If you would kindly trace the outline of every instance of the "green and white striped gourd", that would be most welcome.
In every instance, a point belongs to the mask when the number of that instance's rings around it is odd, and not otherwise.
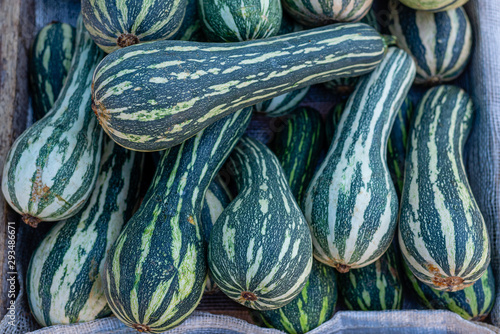
[[[90,196],[97,178],[101,156],[102,132],[92,111],[90,90],[93,72],[102,57],[102,53],[95,45],[79,19],[76,42],[76,49],[66,82],[53,108],[41,119],[19,136],[9,151],[3,170],[2,189],[5,199],[13,209],[23,216],[24,221],[35,228],[40,221],[56,221],[68,218],[76,214]]]
[[[219,177],[216,177],[212,182],[206,192],[201,215],[201,220],[205,241],[208,244],[210,238],[210,234],[213,226],[224,209],[231,201],[233,197],[228,188],[223,183]],[[209,271],[205,290],[205,294],[213,294],[219,290],[212,277]]]
[[[34,115],[36,120],[40,119],[52,108],[60,93],[64,85],[65,80],[70,68],[75,46],[76,29],[70,25],[65,23],[53,22],[41,29],[35,38],[30,50],[29,69],[29,77]]]
[[[307,86],[284,94],[258,103],[254,106],[255,112],[263,113],[270,117],[279,117],[290,113],[296,108],[309,92],[310,86]],[[283,35],[303,30],[303,27],[292,20],[288,15],[284,14],[282,20],[281,26],[278,35]]]
[[[463,162],[463,149],[472,126],[474,108],[472,101],[465,91],[455,86],[443,85],[429,90],[421,100],[417,109],[409,140],[405,169],[405,177],[399,221],[399,241],[402,253],[414,275],[420,280],[437,290],[456,291],[471,285],[484,274],[490,261],[490,247],[486,225],[469,185]]]
[[[395,119],[391,133],[389,137],[387,155],[388,167],[399,198],[400,198],[403,190],[404,178],[404,171],[408,139],[409,137],[410,123],[413,113],[413,106],[410,99],[406,98]]]
[[[30,263],[27,274],[27,293],[31,312],[40,325],[45,326],[89,321],[111,315],[111,311],[107,305],[101,279],[106,254],[118,236],[124,224],[131,216],[138,197],[138,186],[142,165],[142,154],[124,149],[109,140],[104,147],[101,167],[96,185],[91,197],[82,210],[69,219],[56,224],[44,238],[33,254]]]
[[[362,268],[350,270],[349,272],[344,274],[338,273],[337,277],[338,287],[344,302],[349,310],[375,311],[380,310],[394,310],[402,308],[403,288],[399,274],[398,266],[398,260],[396,254],[396,247],[393,243],[384,254],[378,260],[371,264]]]
[[[328,150],[332,144],[336,128],[339,124],[344,110],[346,105],[345,103],[337,103],[328,112],[325,124],[326,149]]]
[[[443,82],[448,82],[458,77],[464,70],[470,58],[472,47],[472,29],[468,16],[463,8],[459,8],[437,13],[418,11],[408,8],[393,0],[390,4],[391,18],[389,29],[392,35],[396,36],[398,46],[412,55],[417,65],[417,73],[416,84],[434,85]]]
[[[136,45],[121,49],[107,56],[100,64],[94,75],[93,90],[94,110],[106,132],[120,145],[133,150],[152,151],[165,149],[181,143],[217,120],[237,110],[309,85],[331,80],[337,77],[356,76],[372,71],[380,62],[385,52],[384,39],[372,28],[365,24],[339,24],[266,39],[234,43],[201,43],[181,41],[161,41]]]
[[[179,29],[184,19],[188,2],[188,0],[136,0],[118,1],[96,0],[81,0],[82,15],[85,25],[97,45],[105,52],[109,53],[128,46],[144,42],[168,39],[173,37]]]
[[[272,144],[272,149],[279,161],[287,178],[289,184],[297,203],[300,203],[313,176],[323,147],[324,135],[324,129],[322,117],[318,111],[309,107],[301,107],[296,110],[286,122],[284,129],[277,134]]]
[[[267,38],[277,35],[280,28],[282,17],[282,9],[280,0],[253,0],[231,1],[207,0],[198,0],[198,8],[203,27],[204,32],[209,41],[218,42],[237,42]]]
[[[276,157],[264,144],[245,136],[239,142],[230,157],[231,168],[235,173],[239,193],[223,212],[212,229],[208,251],[208,261],[212,276],[219,287],[227,296],[247,307],[258,310],[267,310],[281,307],[292,301],[301,291],[306,283],[312,266],[312,255],[311,238],[307,223],[288,186],[286,177]]]
[[[347,78],[340,78],[325,82],[324,84],[327,89],[332,90],[336,94],[347,97],[353,92],[358,81],[360,77],[349,77]],[[368,13],[360,22],[365,23],[371,26],[380,32],[381,28],[378,22],[377,15],[373,9],[370,9]]]
[[[398,206],[397,197],[386,162],[386,152],[387,142],[395,116],[408,92],[415,76],[415,66],[410,56],[402,50],[391,47],[380,65],[371,74],[361,78],[354,93],[350,96],[326,157],[310,184],[303,202],[304,213],[312,232],[315,258],[321,262],[337,268],[343,274],[351,269],[364,267],[378,259],[387,249],[392,241],[396,225]]]
[[[207,188],[239,139],[243,134],[250,120],[252,109],[246,108],[218,121],[188,140],[164,153],[161,159],[150,187],[139,209],[128,222],[107,256],[103,278],[103,283],[108,304],[116,317],[125,324],[139,331],[159,333],[179,325],[197,306],[203,294],[207,275],[206,248],[200,218],[203,202]]]
[[[435,12],[439,12],[453,9],[457,8],[465,4],[470,0],[398,0],[402,3],[407,6],[417,10],[425,10]]]
[[[172,39],[176,40],[193,41],[205,41],[206,38],[203,32],[201,19],[200,19],[198,11],[198,0],[188,0],[187,4],[185,16],[183,21],[179,29],[175,35]]]
[[[265,326],[283,331],[290,334],[300,334],[308,332],[314,329],[330,319],[333,315],[335,310],[338,295],[334,269],[317,261],[313,260],[312,268],[307,282],[300,294],[292,301],[279,309],[263,311],[256,311],[256,322],[262,322]]]
[[[283,8],[298,22],[306,26],[321,26],[337,22],[356,22],[362,19],[368,12],[372,6],[373,0],[283,0]]]
[[[454,292],[441,291],[432,288],[415,278],[408,266],[405,263],[405,273],[408,281],[416,296],[419,303],[429,309],[446,309],[456,313],[466,320],[481,321],[485,319],[492,309],[495,302],[495,281],[491,264],[481,278],[472,285],[462,290]]]

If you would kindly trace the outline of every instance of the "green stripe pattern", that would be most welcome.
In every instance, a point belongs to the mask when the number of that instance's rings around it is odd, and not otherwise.
[[[406,277],[410,284],[420,304],[429,309],[446,309],[456,313],[466,320],[479,321],[483,321],[488,315],[492,309],[495,302],[495,282],[491,264],[481,278],[472,285],[462,290],[454,292],[441,291],[432,288],[416,279],[407,265],[404,265]]]
[[[329,149],[332,143],[334,136],[336,130],[340,122],[346,103],[338,103],[332,107],[329,111],[327,115],[326,124],[325,122],[326,146],[327,150]]]
[[[21,214],[26,222],[35,227],[39,221],[55,221],[68,218],[77,213],[91,194],[97,178],[101,154],[102,132],[91,108],[91,92],[92,74],[97,64],[102,58],[102,53],[95,45],[79,19],[76,43],[76,50],[66,82],[54,106],[47,115],[28,129],[15,141],[8,154],[3,172],[2,190],[6,200],[14,210]]]
[[[292,91],[265,101],[257,103],[254,107],[255,112],[263,113],[270,117],[279,117],[290,113],[296,108],[309,92],[310,86],[307,86],[300,89]],[[294,21],[287,15],[283,12],[283,16],[280,29],[277,35],[283,35],[303,30],[303,27]]]
[[[119,1],[97,0],[82,0],[81,2],[83,19],[86,27],[97,45],[106,53],[110,53],[124,47],[143,42],[168,39],[173,37],[179,29],[183,21],[188,3],[188,0],[135,0]]]
[[[368,12],[372,6],[373,0],[283,0],[283,7],[296,21],[306,26],[321,26],[337,22],[356,22],[362,19]]]
[[[321,262],[334,267],[341,272],[346,272],[351,269],[364,267],[382,256],[392,241],[395,229],[398,210],[397,196],[386,163],[386,145],[394,119],[406,96],[415,77],[415,66],[410,56],[402,50],[392,47],[388,51],[384,59],[374,72],[362,78],[348,101],[326,157],[311,181],[303,202],[304,213],[312,232],[315,258]]]
[[[313,108],[307,107],[299,107],[291,116],[287,121],[286,126],[283,130],[277,134],[272,145],[272,149],[279,161],[287,178],[293,194],[298,203],[301,203],[303,197],[316,168],[323,146],[324,128],[323,121],[319,112]]]
[[[414,9],[419,10],[423,10],[435,12],[439,12],[453,9],[457,8],[465,4],[470,0],[400,0],[403,4]]]
[[[374,311],[402,309],[403,289],[398,270],[398,260],[396,254],[396,247],[394,243],[388,248],[386,253],[375,262],[365,267],[352,270],[344,274],[337,274],[338,286],[345,304],[349,310]]]
[[[325,82],[324,84],[327,89],[332,90],[336,94],[340,95],[344,97],[348,97],[354,90],[357,83],[360,77],[351,77],[349,78],[339,78],[329,81]],[[376,12],[371,8],[368,13],[360,22],[365,23],[371,26],[378,31],[382,31],[381,30]]]
[[[201,43],[181,41],[161,41],[136,45],[121,49],[107,56],[100,64],[94,75],[93,90],[94,109],[105,131],[120,145],[130,149],[148,151],[162,150],[177,145],[222,117],[242,108],[309,85],[326,81],[339,77],[358,76],[371,71],[379,64],[384,55],[385,47],[381,36],[367,24],[340,24],[259,40],[234,43]]]
[[[455,86],[444,85],[429,90],[421,100],[416,113],[410,136],[405,169],[405,177],[399,224],[399,239],[402,253],[414,275],[420,280],[437,290],[456,291],[471,285],[481,277],[487,269],[490,259],[490,247],[485,222],[475,200],[468,181],[463,162],[463,149],[472,126],[474,109],[472,101],[465,91]]]
[[[337,301],[337,286],[334,269],[314,260],[308,281],[299,295],[292,301],[279,309],[256,312],[260,319],[256,320],[262,322],[265,326],[283,331],[290,334],[300,334],[308,332],[314,329],[330,319],[334,313]]]
[[[256,112],[264,114],[269,117],[278,117],[283,116],[288,114],[296,108],[302,101],[306,96],[311,86],[307,86],[300,89],[292,91],[287,93],[262,102],[258,103],[254,106]]]
[[[280,0],[252,0],[230,1],[208,0],[198,0],[199,11],[205,34],[210,41],[217,42],[235,42],[267,38],[277,35],[280,28],[282,17],[282,9]]]
[[[252,109],[247,108],[218,121],[192,138],[164,153],[157,168],[156,173],[139,209],[129,221],[108,254],[103,275],[103,283],[109,306],[118,319],[128,326],[140,331],[159,333],[179,325],[197,306],[204,292],[207,273],[206,258],[206,248],[200,218],[205,193],[211,182],[249,123]]]
[[[292,301],[301,291],[306,283],[312,266],[312,250],[310,233],[303,215],[293,196],[284,173],[275,155],[264,144],[248,137],[243,137],[230,157],[231,167],[235,173],[239,194],[223,212],[212,229],[209,246],[208,260],[212,276],[221,290],[232,299],[250,308],[258,310],[267,310],[281,307]]]
[[[387,155],[388,167],[399,198],[400,198],[403,190],[404,178],[404,169],[409,136],[410,124],[413,113],[413,106],[410,99],[406,98],[397,114],[389,139],[387,147]]]
[[[404,6],[394,0],[390,3],[391,15],[391,21],[389,27],[391,34],[397,37],[397,45],[412,55],[417,65],[417,74],[416,83],[431,85],[452,80],[458,77],[464,70],[470,58],[472,46],[472,29],[468,16],[463,8],[459,8],[437,13],[422,11],[416,11]]]
[[[172,39],[176,40],[193,41],[206,41],[206,38],[203,32],[201,20],[199,16],[198,9],[197,0],[188,0],[186,9],[186,13],[183,21],[179,29],[175,35]]]
[[[112,311],[108,308],[101,281],[101,276],[104,265],[105,255],[118,236],[125,222],[130,218],[138,197],[138,185],[142,167],[142,154],[123,149],[109,140],[104,147],[100,170],[95,189],[83,209],[70,219],[57,223],[45,237],[33,254],[27,274],[27,293],[31,311],[38,323],[43,326],[89,321],[110,315]]]
[[[36,120],[41,119],[53,106],[61,91],[70,68],[75,46],[76,29],[68,24],[58,22],[49,24],[40,30],[31,46],[29,64],[29,77],[34,115]]]
[[[205,241],[208,245],[212,228],[224,209],[231,201],[233,197],[226,185],[225,185],[218,175],[212,182],[207,190],[201,214],[201,220]],[[205,289],[205,294],[211,294],[215,293],[219,290],[209,271]]]

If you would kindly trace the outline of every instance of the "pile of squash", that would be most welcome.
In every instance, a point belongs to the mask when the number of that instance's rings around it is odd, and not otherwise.
[[[338,307],[353,310],[401,309],[403,297],[413,294],[425,308],[449,309],[467,319],[485,319],[494,304],[494,280],[490,266],[490,246],[485,223],[471,190],[463,163],[463,149],[474,122],[474,103],[463,89],[449,84],[465,71],[472,49],[472,28],[461,0],[391,0],[386,4],[390,19],[372,9],[372,0],[253,0],[231,1],[201,0],[137,0],[124,2],[83,0],[76,29],[65,23],[51,23],[39,32],[31,48],[30,77],[33,110],[38,121],[15,140],[4,167],[2,190],[7,201],[31,227],[56,221],[31,258],[26,285],[31,312],[41,326],[89,321],[114,314],[121,322],[142,332],[158,333],[179,325],[198,305],[204,293],[219,291],[250,309],[257,323],[292,333],[306,333],[331,318]],[[268,146],[245,133],[254,112],[284,119],[285,125]],[[341,100],[325,115],[300,103],[317,86]],[[156,150],[156,172],[147,185],[145,160]]]

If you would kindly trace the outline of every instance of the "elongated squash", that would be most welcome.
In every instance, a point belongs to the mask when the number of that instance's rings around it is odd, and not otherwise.
[[[333,91],[335,93],[347,98],[354,90],[357,83],[360,77],[350,77],[348,78],[340,78],[325,82],[324,84],[326,88]],[[371,26],[377,30],[377,31],[381,31],[377,15],[372,8],[368,13],[360,22],[365,23]]]
[[[448,82],[458,77],[464,70],[470,58],[472,47],[472,27],[466,12],[463,8],[459,8],[437,13],[413,10],[400,4],[397,0],[392,0],[390,4],[391,16],[389,27],[390,33],[397,37],[397,45],[412,55],[417,65],[417,72],[416,83],[420,84],[433,85],[443,82]]]
[[[297,21],[302,24],[308,26],[320,26],[337,22],[356,22],[363,18],[368,12],[372,6],[373,0],[283,0],[283,8]]]
[[[208,186],[246,128],[251,116],[251,109],[247,108],[218,121],[189,140],[165,152],[162,157],[151,185],[139,209],[129,221],[108,254],[104,270],[103,281],[107,301],[114,314],[125,324],[139,331],[159,333],[179,325],[197,306],[204,290],[207,273],[206,258],[206,250],[200,218],[203,201]]]
[[[413,274],[420,280],[437,290],[457,291],[473,284],[486,272],[490,259],[490,248],[487,229],[482,215],[471,191],[463,163],[463,149],[472,126],[473,112],[473,104],[466,92],[455,86],[444,85],[436,87],[428,91],[420,101],[412,127],[405,167],[405,177],[399,222],[399,241],[402,253]]]
[[[413,113],[413,106],[410,99],[406,98],[395,119],[394,124],[389,137],[387,155],[388,167],[399,198],[400,198],[403,190],[405,161],[409,135],[410,123]]]
[[[254,108],[256,112],[263,113],[270,117],[279,117],[290,113],[297,107],[309,92],[310,86],[307,86],[275,97],[255,104]],[[288,15],[283,15],[281,26],[278,35],[282,35],[303,30],[302,26],[291,20]]]
[[[29,77],[34,115],[36,120],[41,118],[52,108],[58,97],[63,87],[65,80],[70,68],[75,46],[76,30],[69,24],[54,22],[41,29],[35,38],[30,50],[29,69]]]
[[[314,260],[308,281],[299,295],[293,301],[278,309],[265,311],[256,311],[254,316],[258,322],[262,322],[265,326],[278,329],[287,333],[294,334],[300,334],[308,332],[314,329],[330,319],[332,317],[335,310],[338,295],[334,269]]]
[[[101,278],[106,253],[119,235],[123,225],[131,216],[139,194],[138,184],[140,179],[142,164],[142,154],[126,150],[108,140],[104,148],[101,166],[96,186],[89,201],[79,213],[67,220],[57,223],[45,237],[32,255],[27,274],[27,293],[31,311],[38,323],[43,326],[90,321],[110,315],[111,311],[108,307],[101,282]]]
[[[233,197],[229,190],[217,176],[212,182],[206,192],[201,215],[201,220],[205,241],[208,245],[212,228],[213,226],[224,209],[231,201]],[[205,294],[213,294],[219,290],[209,270],[205,290]]]
[[[82,0],[81,3],[83,19],[86,27],[90,33],[95,42],[104,52],[109,53],[128,46],[143,42],[167,39],[173,37],[179,29],[183,21],[186,11],[188,0],[137,0],[117,1],[95,0]]]
[[[198,0],[199,11],[205,34],[210,41],[217,42],[234,42],[251,40],[271,37],[277,35],[281,25],[282,15],[281,0],[252,0],[230,1],[206,0]]]
[[[202,43],[179,41],[162,41],[131,46],[112,53],[103,60],[95,72],[93,86],[93,108],[103,128],[120,145],[130,149],[148,151],[162,150],[179,144],[222,117],[242,108],[309,85],[326,81],[339,77],[356,76],[372,71],[380,62],[385,52],[384,40],[374,29],[364,24],[340,24],[261,40],[233,43]]]
[[[65,85],[53,108],[40,120],[18,137],[9,151],[3,171],[2,190],[6,200],[13,209],[23,216],[24,221],[35,228],[40,221],[55,221],[68,218],[77,213],[91,194],[97,178],[101,154],[102,132],[95,118],[92,114],[90,90],[93,72],[97,64],[102,58],[102,53],[95,45],[79,19],[77,31],[76,50]]]
[[[272,144],[272,148],[282,167],[294,196],[298,203],[300,203],[311,180],[315,170],[322,150],[324,133],[323,121],[318,111],[309,107],[301,107],[296,110],[287,121],[286,126],[283,131],[277,134]]]
[[[250,308],[258,310],[267,310],[281,307],[292,301],[300,292],[306,283],[312,266],[311,236],[305,219],[293,196],[284,173],[276,157],[265,145],[249,137],[243,137],[229,158],[235,174],[239,193],[223,212],[212,229],[208,251],[208,262],[213,278],[221,290],[232,299]]]
[[[304,213],[312,232],[315,258],[321,262],[334,267],[341,272],[346,273],[352,268],[361,268],[375,261],[386,251],[392,241],[395,229],[398,210],[397,196],[386,163],[386,145],[395,116],[408,92],[415,76],[415,66],[410,56],[402,50],[390,47],[383,61],[375,71],[361,79],[355,91],[350,97],[335,133],[334,138],[326,157],[310,184],[303,202]]]
[[[410,285],[415,293],[420,304],[430,309],[447,309],[459,315],[466,320],[481,321],[485,319],[492,309],[495,302],[495,281],[491,264],[483,276],[471,286],[459,291],[451,292],[437,290],[432,288],[415,278],[408,266],[405,263],[405,273]]]
[[[465,4],[470,0],[398,0],[402,3],[407,6],[417,10],[423,10],[435,12],[439,12],[453,9],[457,8]]]
[[[338,273],[337,278],[339,290],[345,304],[349,310],[358,310],[369,311],[398,309],[402,309],[403,288],[399,272],[398,260],[396,254],[396,247],[393,243],[384,254],[378,260],[371,264],[362,268],[351,270],[346,274]]]

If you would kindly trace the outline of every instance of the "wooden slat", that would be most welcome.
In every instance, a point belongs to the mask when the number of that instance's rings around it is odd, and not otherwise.
[[[0,24],[0,118],[0,171],[2,171],[7,153],[12,143],[24,129],[26,125],[29,101],[28,94],[28,78],[27,69],[29,44],[33,36],[34,28],[34,0],[0,0],[0,11],[1,15]],[[0,193],[0,278],[0,315],[4,316],[9,299],[7,295],[8,288],[7,275],[7,263],[6,259],[7,253],[7,222],[19,220],[17,216],[6,203],[2,194]],[[0,172],[0,184],[2,181],[2,177]]]

